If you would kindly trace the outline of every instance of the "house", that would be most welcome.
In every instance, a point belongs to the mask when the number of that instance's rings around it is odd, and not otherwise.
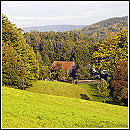
[[[57,63],[60,63],[63,67],[65,71],[66,71],[69,76],[73,77],[75,75],[76,69],[77,68],[75,62],[71,62],[61,61],[54,61],[52,65],[51,70],[54,71],[57,69]]]

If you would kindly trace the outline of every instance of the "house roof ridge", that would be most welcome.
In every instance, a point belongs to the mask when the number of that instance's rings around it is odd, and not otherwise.
[[[69,63],[73,63],[75,61],[55,61],[52,63],[57,62],[62,62]]]
[[[72,60],[71,62],[65,61],[54,61],[52,65],[53,65],[54,69],[56,67],[56,63],[61,63],[61,64],[66,71],[69,67],[70,67],[73,62]]]

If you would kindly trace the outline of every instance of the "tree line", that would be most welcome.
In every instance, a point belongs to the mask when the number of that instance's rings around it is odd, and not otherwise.
[[[40,77],[44,77],[43,69],[41,69],[46,67],[44,66],[49,66],[55,61],[72,61],[76,63],[76,64],[79,69],[77,73],[77,76],[72,78],[85,79],[86,79],[90,78],[89,73],[90,66],[91,62],[91,55],[97,48],[97,43],[94,39],[90,38],[86,35],[82,34],[77,34],[73,32],[52,32],[54,31],[46,32],[41,32],[33,31],[30,33],[28,32],[24,33],[24,36],[26,40],[30,47],[33,47],[33,49],[36,54],[37,60],[39,60],[40,68]]]

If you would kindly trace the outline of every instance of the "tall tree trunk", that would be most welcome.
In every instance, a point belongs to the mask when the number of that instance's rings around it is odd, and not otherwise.
[[[105,102],[105,97],[103,98],[104,100],[104,104]]]

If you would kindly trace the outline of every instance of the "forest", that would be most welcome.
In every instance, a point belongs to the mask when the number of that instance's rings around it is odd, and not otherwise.
[[[51,71],[50,73],[51,64],[55,61],[72,61],[76,63],[77,67],[77,71],[74,77],[68,77],[68,79],[83,80],[90,79],[94,79],[92,72],[94,69],[100,76],[101,81],[101,74],[108,76],[103,77],[109,85],[110,93],[114,99],[120,102],[124,102],[128,106],[128,29],[125,23],[120,25],[115,23],[112,25],[115,29],[113,34],[106,29],[104,31],[105,34],[103,38],[98,35],[98,34],[104,27],[101,28],[97,26],[98,29],[96,33],[94,30],[92,34],[94,37],[81,32],[77,34],[77,30],[65,32],[53,32],[55,31],[43,32],[35,31],[29,32],[25,32],[20,28],[18,28],[9,21],[6,15],[2,14],[2,84],[8,86],[15,88],[24,89],[32,86],[32,83],[38,80],[51,78]],[[62,70],[60,73],[62,77],[66,76]],[[55,73],[60,74],[57,70]],[[110,26],[108,20],[107,25]],[[119,30],[115,30],[117,26]]]

